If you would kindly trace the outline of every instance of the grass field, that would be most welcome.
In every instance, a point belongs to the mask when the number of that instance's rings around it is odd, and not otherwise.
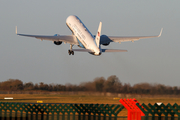
[[[97,104],[95,103],[102,104],[120,104],[119,99],[121,99],[122,98],[112,97],[102,96],[84,95],[62,95],[40,94],[0,94],[0,102],[16,102],[33,103],[37,103],[37,101],[43,101],[43,103],[86,103],[91,104],[89,103]],[[149,103],[153,104],[157,102],[161,102],[165,104],[170,103],[170,104],[174,104],[175,103],[180,104],[180,98],[166,97],[155,97],[151,98],[145,97],[141,98],[141,97],[139,98],[135,98],[139,101],[138,102],[142,104],[143,103],[147,104]],[[4,100],[4,97],[13,97],[13,100]]]

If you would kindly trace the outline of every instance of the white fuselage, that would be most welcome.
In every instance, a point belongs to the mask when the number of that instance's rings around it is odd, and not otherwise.
[[[100,49],[99,49],[95,43],[94,38],[94,37],[87,28],[77,16],[69,16],[66,21],[66,23],[69,28],[76,37],[79,43],[79,47],[81,47],[92,51],[91,54],[98,55],[102,54],[101,53]]]

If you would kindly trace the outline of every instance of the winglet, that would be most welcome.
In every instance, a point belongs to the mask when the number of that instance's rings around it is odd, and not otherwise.
[[[162,27],[160,33],[158,37],[160,37],[162,33],[163,29]]]
[[[17,25],[16,27],[16,35],[17,33]]]

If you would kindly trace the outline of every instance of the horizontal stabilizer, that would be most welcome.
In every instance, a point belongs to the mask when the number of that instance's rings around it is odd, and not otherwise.
[[[114,49],[102,49],[102,52],[127,52],[127,50]]]
[[[72,51],[83,52],[93,52],[91,50],[87,49],[72,49]]]

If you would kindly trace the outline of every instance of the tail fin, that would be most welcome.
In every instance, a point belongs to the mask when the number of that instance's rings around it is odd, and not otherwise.
[[[99,48],[100,43],[100,39],[101,33],[102,22],[100,22],[99,25],[98,32],[97,32],[95,40],[96,42],[97,47]]]

